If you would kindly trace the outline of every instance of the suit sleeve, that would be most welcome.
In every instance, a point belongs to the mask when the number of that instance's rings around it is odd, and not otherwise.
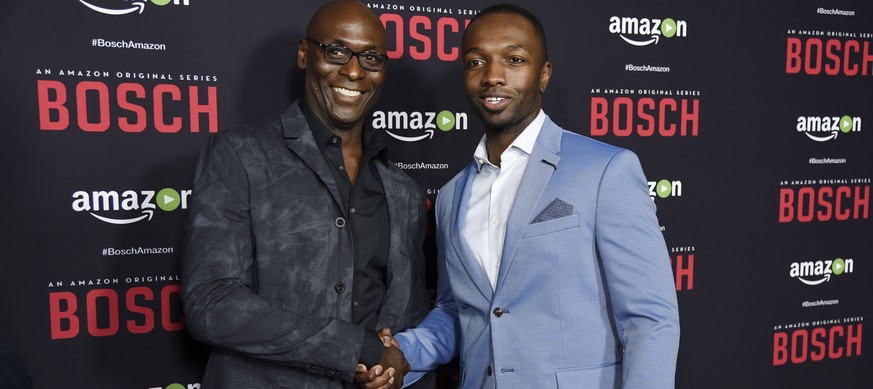
[[[340,320],[296,313],[284,309],[260,297],[253,289],[258,287],[250,215],[248,176],[236,150],[229,138],[212,136],[201,152],[194,180],[190,222],[182,267],[183,298],[188,330],[194,337],[211,345],[263,360],[303,368],[314,373],[352,380],[366,334],[363,328]]]
[[[438,248],[437,269],[438,273],[436,302],[434,307],[423,320],[414,328],[408,329],[395,335],[400,347],[413,370],[409,373],[410,380],[404,381],[407,385],[413,383],[425,373],[451,361],[459,351],[460,332],[458,318],[458,308],[452,293],[446,270],[446,245],[444,241],[448,235],[441,223],[440,212],[446,212],[438,199],[436,212],[437,236]]]
[[[431,306],[431,301],[427,291],[426,266],[423,249],[425,239],[427,231],[427,213],[424,192],[413,179],[407,176],[398,169],[395,174],[402,175],[403,179],[396,181],[409,192],[408,214],[398,216],[394,223],[406,225],[400,239],[405,246],[402,251],[406,253],[406,261],[402,270],[392,269],[389,282],[392,286],[396,279],[407,284],[407,289],[395,289],[389,288],[382,301],[383,314],[389,322],[377,322],[377,328],[387,327],[396,332],[415,325],[425,317]],[[403,311],[393,315],[385,315],[387,307],[397,306],[398,300],[404,300]]]
[[[623,347],[622,388],[674,388],[676,360],[679,344],[679,318],[675,288],[667,250],[655,213],[655,206],[648,194],[647,183],[637,156],[626,149],[615,154],[605,169],[598,194],[595,225],[597,246],[619,337]]]

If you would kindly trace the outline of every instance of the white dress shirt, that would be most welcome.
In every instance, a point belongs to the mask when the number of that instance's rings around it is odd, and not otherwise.
[[[477,164],[478,172],[473,179],[465,221],[461,232],[463,237],[469,245],[475,257],[487,275],[493,291],[495,287],[502,255],[506,229],[506,223],[515,200],[531,153],[546,117],[541,109],[536,117],[518,136],[501,155],[499,168],[488,160],[486,137],[482,137],[474,154],[474,159]]]

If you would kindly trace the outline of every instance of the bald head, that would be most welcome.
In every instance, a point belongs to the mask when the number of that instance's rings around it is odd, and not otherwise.
[[[379,19],[367,6],[360,2],[355,0],[335,0],[327,3],[320,7],[313,15],[307,27],[307,36],[317,36],[325,31],[331,30],[339,24],[347,23],[353,21],[365,28],[371,29],[371,32],[381,32],[381,36],[385,39],[387,39],[384,27]],[[383,41],[384,44],[387,45],[387,41]]]

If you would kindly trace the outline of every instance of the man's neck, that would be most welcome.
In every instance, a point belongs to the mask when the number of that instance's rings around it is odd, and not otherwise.
[[[501,156],[506,149],[508,148],[521,132],[521,131],[511,133],[506,131],[490,132],[486,130],[486,141],[485,141],[488,158],[489,161],[496,166],[500,167]]]
[[[541,109],[537,109],[534,114],[530,116],[523,121],[510,126],[498,129],[491,127],[485,127],[486,140],[485,141],[488,159],[493,164],[499,168],[502,154],[529,125],[535,120]]]

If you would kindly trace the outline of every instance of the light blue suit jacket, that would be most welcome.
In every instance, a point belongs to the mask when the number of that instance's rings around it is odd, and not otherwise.
[[[460,388],[646,388],[673,388],[679,340],[679,317],[674,283],[667,250],[638,158],[632,152],[563,130],[547,118],[535,144],[509,219],[495,291],[461,234],[473,177],[478,173],[474,163],[467,167],[441,189],[436,206],[439,281],[436,307],[418,327],[396,335],[414,371],[430,370],[460,354]]]

